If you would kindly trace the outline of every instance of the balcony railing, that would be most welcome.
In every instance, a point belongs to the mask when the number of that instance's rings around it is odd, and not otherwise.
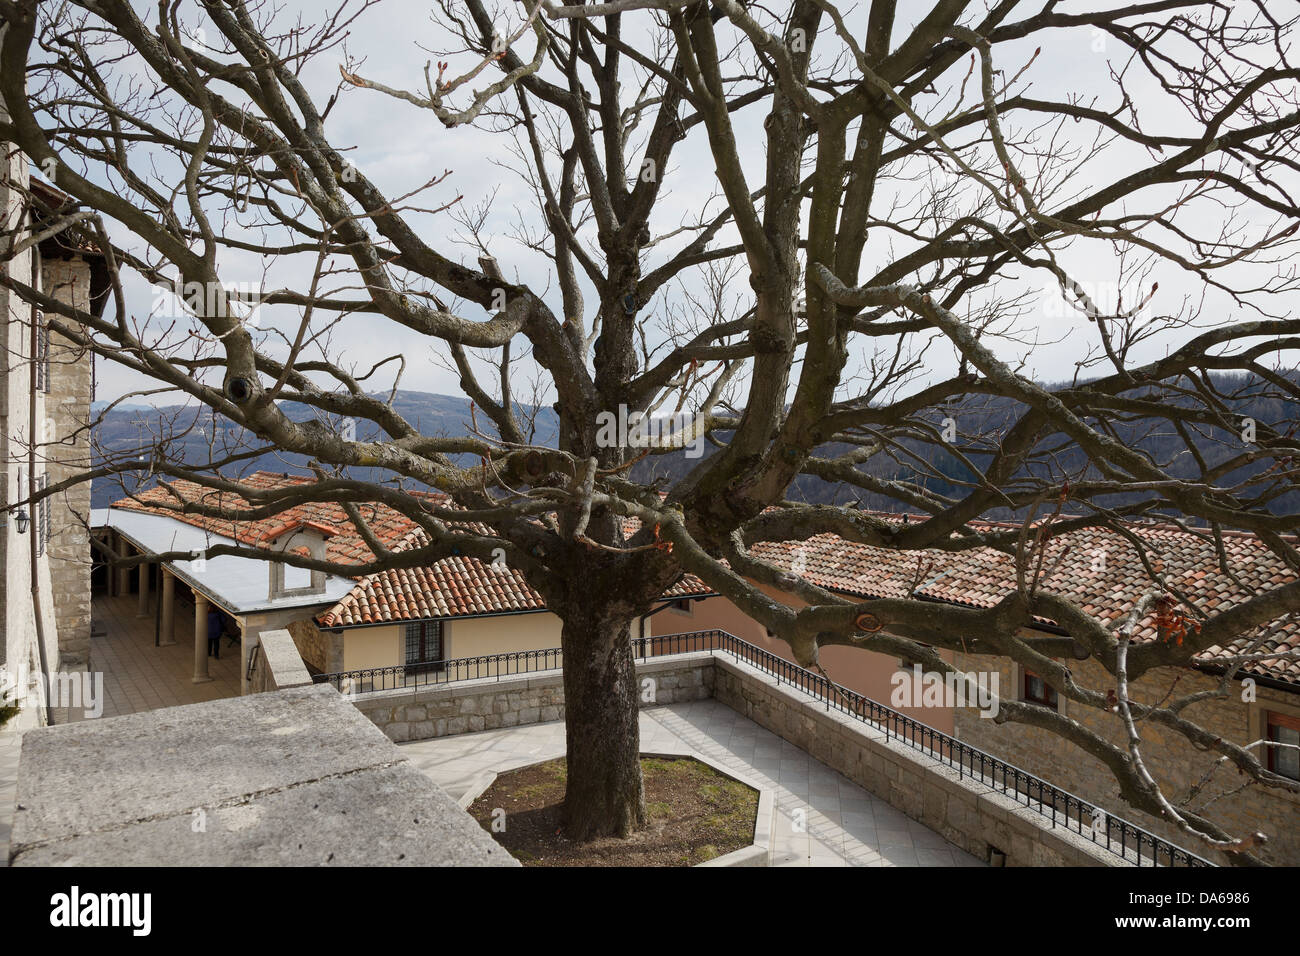
[[[315,675],[315,683],[331,683],[345,696],[399,689],[410,689],[470,680],[497,678],[562,668],[562,649],[551,648],[384,667]]]
[[[1013,765],[722,630],[716,629],[631,639],[635,656],[640,659],[698,652],[724,653],[818,700],[826,709],[844,713],[956,770],[960,778],[971,777],[1050,820],[1052,827],[1062,826],[1136,866],[1208,867],[1214,864]],[[393,689],[409,689],[475,679],[493,679],[562,668],[562,648],[553,648],[440,661],[436,670],[413,670],[405,666],[364,669],[315,676],[316,683],[330,683],[347,696]]]

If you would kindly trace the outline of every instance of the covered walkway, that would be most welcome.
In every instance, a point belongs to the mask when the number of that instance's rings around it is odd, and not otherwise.
[[[223,637],[220,658],[208,660],[209,682],[194,683],[193,603],[178,592],[175,609],[175,644],[155,647],[155,616],[138,617],[139,603],[136,593],[112,598],[98,593],[92,600],[93,632],[91,658],[93,671],[103,673],[104,703],[102,716],[110,717],[158,708],[213,700],[240,695],[240,646]],[[84,714],[72,709],[54,712],[56,724],[84,719]]]

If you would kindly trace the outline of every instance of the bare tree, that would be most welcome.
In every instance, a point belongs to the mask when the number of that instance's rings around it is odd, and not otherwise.
[[[1300,572],[1293,505],[1300,443],[1283,422],[1259,420],[1243,440],[1242,399],[1300,400],[1294,291],[1297,77],[1286,56],[1296,25],[1272,4],[1164,0],[1071,14],[1051,2],[945,0],[923,5],[795,0],[786,11],[733,1],[624,0],[602,4],[439,2],[432,18],[444,48],[406,88],[381,84],[343,43],[369,2],[298,20],[261,3],[161,1],[146,17],[121,0],[2,3],[1,132],[73,199],[64,210],[109,258],[115,307],[96,320],[10,277],[4,283],[45,310],[56,332],[239,425],[248,442],[194,463],[166,452],[178,429],[160,431],[149,453],[151,471],[243,494],[255,516],[304,500],[341,500],[365,534],[359,502],[382,501],[421,524],[429,544],[395,554],[373,540],[374,562],[349,573],[503,550],[563,620],[570,836],[626,834],[644,821],[630,624],[685,572],[695,574],[781,637],[809,668],[830,643],[886,651],[946,672],[940,647],[1009,658],[1040,674],[1063,697],[1123,722],[1122,746],[1042,706],[1005,700],[999,718],[1046,729],[1108,765],[1127,802],[1248,863],[1253,840],[1169,800],[1143,764],[1141,722],[1171,727],[1260,786],[1297,789],[1253,752],[1207,731],[1188,717],[1186,697],[1143,706],[1128,696],[1130,682],[1215,646],[1238,649],[1220,692],[1246,662],[1277,658],[1250,635],[1300,608],[1300,580],[1257,586],[1248,601],[1212,611],[1169,589],[1153,563],[1150,594],[1117,615],[1094,614],[1053,589],[1045,556],[1058,535],[1097,525],[1126,535],[1133,519],[1162,514],[1219,542],[1224,528],[1250,530],[1289,568]],[[753,555],[756,542],[798,542],[826,532],[875,547],[932,554],[987,547],[1015,557],[1019,586],[987,611],[904,597],[855,602]],[[472,126],[501,144],[485,158],[513,171],[535,202],[511,230],[493,229],[492,197],[461,199],[444,161],[433,158],[421,188],[389,196],[326,129],[343,97],[436,115],[453,150]],[[337,336],[419,332],[456,374],[477,415],[463,436],[426,436],[394,410],[390,390],[419,355],[352,370]],[[231,470],[260,447],[308,456],[321,480],[271,492],[243,488]],[[925,517],[901,524],[845,504],[803,502],[789,490],[815,478]],[[531,367],[559,417],[557,446],[535,445],[514,390]],[[257,294],[227,288],[222,264],[239,254],[274,264],[286,285]],[[1068,330],[1076,368],[1069,382],[1048,386],[1033,373],[1029,356]],[[127,289],[142,282],[175,289],[192,311],[184,322],[144,314]],[[1066,663],[1080,645],[1115,677],[1114,687],[1083,687]],[[1155,612],[1183,627],[1180,641],[1131,641],[1136,622]],[[295,315],[292,333],[256,328],[246,313],[252,303]],[[1070,637],[1024,637],[1020,629],[1045,617]],[[378,437],[363,441],[336,426],[342,418],[373,423]],[[1041,50],[1074,50],[1068,83]],[[1039,322],[1045,288],[1064,309],[1053,327]],[[675,420],[648,436],[610,421]],[[139,469],[139,461],[108,461],[86,477]],[[695,197],[702,181],[713,200],[674,205],[673,188]],[[995,511],[1019,527],[971,525]],[[454,508],[406,491],[441,489]],[[797,609],[769,596],[770,587],[807,603]],[[290,421],[287,400],[318,414]],[[393,480],[353,477],[364,466]]]

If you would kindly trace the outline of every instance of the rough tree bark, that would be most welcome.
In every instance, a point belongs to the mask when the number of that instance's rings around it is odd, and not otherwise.
[[[562,608],[567,766],[567,783],[564,810],[566,833],[573,840],[587,840],[604,836],[626,836],[646,821],[640,759],[638,682],[630,638],[631,617],[601,604],[599,598],[585,607],[575,604]]]

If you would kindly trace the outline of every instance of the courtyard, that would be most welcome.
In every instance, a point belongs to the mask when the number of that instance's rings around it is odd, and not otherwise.
[[[641,752],[668,755],[702,754],[721,766],[774,793],[776,809],[772,866],[983,866],[981,861],[809,756],[803,751],[716,700],[704,699],[643,709],[640,714]],[[457,800],[481,791],[496,773],[564,755],[565,726],[562,720],[545,723],[426,740],[399,745],[407,759]]]

